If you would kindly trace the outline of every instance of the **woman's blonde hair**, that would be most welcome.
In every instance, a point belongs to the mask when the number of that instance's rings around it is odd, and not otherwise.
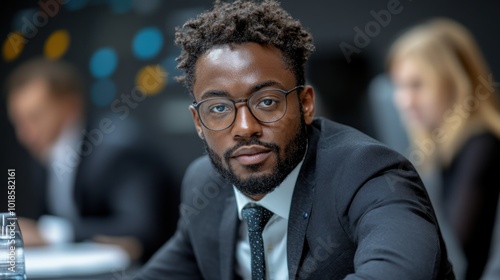
[[[500,138],[500,113],[497,92],[494,86],[492,76],[478,47],[472,35],[464,26],[450,19],[438,18],[424,23],[413,28],[397,39],[390,49],[387,61],[388,71],[398,62],[409,57],[416,59],[428,67],[438,82],[440,89],[439,94],[448,94],[452,104],[442,117],[441,125],[433,131],[427,131],[407,126],[407,130],[412,148],[409,158],[416,162],[417,168],[424,169],[435,159],[439,160],[441,165],[448,165],[466,140],[473,135],[486,130],[491,132]]]

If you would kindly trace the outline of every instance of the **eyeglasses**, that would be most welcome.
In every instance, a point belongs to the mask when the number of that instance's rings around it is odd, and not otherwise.
[[[247,107],[254,118],[263,123],[270,123],[278,121],[285,115],[287,108],[287,96],[294,91],[305,88],[302,84],[288,91],[277,89],[268,89],[256,92],[252,94],[246,99],[235,100],[224,97],[216,97],[203,100],[198,103],[194,102],[191,107],[197,110],[201,123],[208,129],[218,131],[229,128],[235,121],[237,112],[236,103],[246,103]]]

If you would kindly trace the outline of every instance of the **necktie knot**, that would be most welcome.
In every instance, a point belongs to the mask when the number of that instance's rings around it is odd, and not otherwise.
[[[261,206],[255,205],[251,205],[253,206],[248,206],[242,209],[242,215],[243,219],[247,222],[249,232],[257,232],[262,233],[265,226],[271,217],[272,217],[273,213],[267,209]]]

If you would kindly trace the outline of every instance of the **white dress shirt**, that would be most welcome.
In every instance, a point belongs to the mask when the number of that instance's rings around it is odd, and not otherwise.
[[[263,238],[266,267],[266,279],[273,280],[288,279],[287,252],[287,232],[289,215],[292,198],[299,172],[303,162],[302,160],[295,168],[275,190],[267,195],[259,201],[255,201],[244,195],[233,186],[235,194],[239,218],[242,220],[241,210],[248,204],[256,204],[266,208],[274,214],[265,227],[262,234]],[[239,233],[236,248],[236,273],[244,279],[251,280],[251,256],[248,232],[246,222],[242,221],[240,224]]]
[[[83,128],[79,122],[68,122],[63,128],[54,144],[51,148],[49,156],[48,167],[48,206],[51,211],[58,216],[72,218],[77,216],[76,206],[73,198],[76,170],[79,164],[79,160],[78,151],[81,149],[79,145],[84,135],[79,131]]]
[[[47,202],[47,206],[55,216],[46,215],[41,217],[38,222],[38,226],[44,240],[49,243],[60,243],[72,241],[74,236],[73,229],[69,220],[78,217],[78,211],[74,199],[74,185],[79,159],[78,153],[83,136],[81,131],[83,127],[79,121],[70,121],[66,123],[58,137],[49,151],[47,163],[48,178],[47,179],[47,192],[46,196]]]

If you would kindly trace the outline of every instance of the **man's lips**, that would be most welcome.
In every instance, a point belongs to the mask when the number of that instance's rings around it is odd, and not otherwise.
[[[246,165],[251,165],[260,163],[268,157],[272,150],[266,147],[251,145],[253,146],[248,146],[242,147],[236,150],[230,157],[236,160],[241,164]]]

